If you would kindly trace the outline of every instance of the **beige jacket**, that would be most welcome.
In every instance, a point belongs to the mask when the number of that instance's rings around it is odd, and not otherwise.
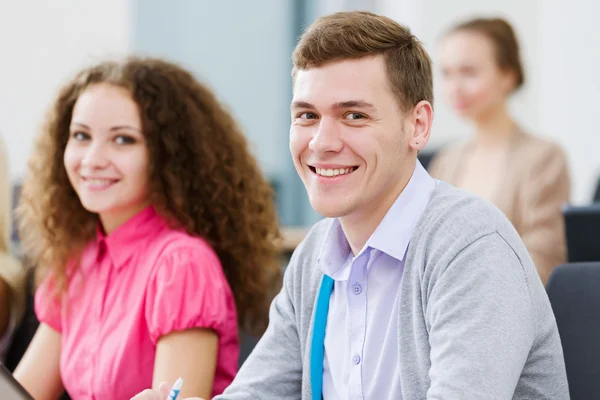
[[[520,131],[513,144],[511,158],[506,167],[506,171],[496,196],[492,201],[497,207],[501,209],[516,228],[532,257],[542,281],[546,283],[553,269],[566,261],[566,245],[562,212],[562,206],[569,201],[570,191],[570,181],[565,152],[556,144]],[[443,150],[433,159],[428,171],[434,178],[455,184],[465,154],[473,142],[469,141]]]

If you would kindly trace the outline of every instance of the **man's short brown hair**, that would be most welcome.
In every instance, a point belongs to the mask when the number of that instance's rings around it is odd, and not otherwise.
[[[300,70],[319,67],[332,62],[381,55],[383,55],[391,88],[402,110],[407,112],[424,99],[433,105],[433,83],[431,59],[421,43],[408,29],[389,18],[368,12],[358,11],[350,12],[340,12],[319,18],[305,30],[299,41],[293,54],[293,77]]]

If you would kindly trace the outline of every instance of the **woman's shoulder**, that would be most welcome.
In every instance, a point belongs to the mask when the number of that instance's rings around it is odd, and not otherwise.
[[[538,147],[547,148],[561,149],[561,146],[554,140],[540,133],[522,130],[520,133],[521,137],[521,143],[530,146]]]
[[[462,155],[470,142],[466,140],[462,140],[455,143],[442,145],[438,147],[438,149],[434,151],[434,155],[428,167],[428,171],[435,179],[449,179],[446,175],[449,170],[453,170],[454,166],[458,163]]]
[[[221,265],[219,259],[215,251],[209,243],[202,237],[190,234],[184,230],[180,229],[169,228],[164,230],[151,241],[148,245],[148,255],[150,255],[161,264],[203,263],[204,264],[208,263]]]
[[[555,162],[566,163],[567,156],[565,151],[561,145],[553,139],[540,135],[528,132],[522,131],[520,145],[521,149],[520,153],[526,158],[530,160],[532,164],[540,163]]]
[[[469,141],[465,140],[460,140],[459,142],[440,146],[438,151],[436,153],[436,157],[443,158],[447,158],[451,159],[459,157],[467,147],[469,145]]]

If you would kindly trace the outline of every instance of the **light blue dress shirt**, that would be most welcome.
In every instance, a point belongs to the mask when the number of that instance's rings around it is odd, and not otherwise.
[[[403,327],[398,326],[398,304],[405,257],[413,231],[425,208],[436,185],[436,181],[430,177],[418,160],[412,176],[404,190],[394,203],[359,254],[354,257],[338,220],[334,221],[326,237],[318,259],[319,268],[334,281],[327,318],[323,363],[323,399],[328,400],[364,399],[393,400],[402,399],[398,354],[398,332]]]

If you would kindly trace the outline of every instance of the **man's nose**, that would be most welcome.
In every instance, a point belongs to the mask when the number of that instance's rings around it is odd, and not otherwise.
[[[337,122],[331,118],[322,118],[315,130],[312,138],[309,143],[309,148],[316,153],[321,154],[332,152],[338,152],[342,150],[343,146],[343,142],[341,139],[341,131]]]

